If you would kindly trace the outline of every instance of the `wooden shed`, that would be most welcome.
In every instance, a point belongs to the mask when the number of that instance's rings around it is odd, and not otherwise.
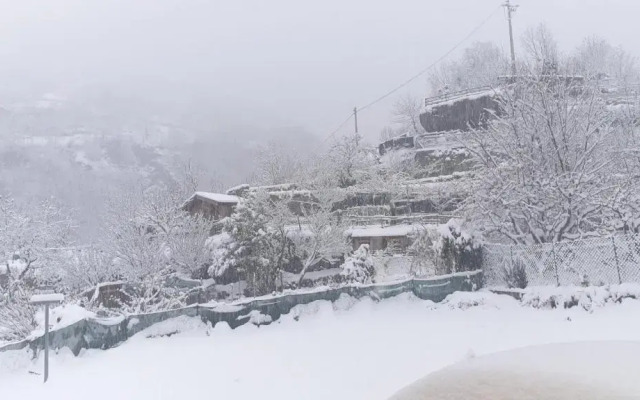
[[[196,192],[183,204],[182,208],[192,214],[199,214],[214,221],[217,221],[230,216],[233,212],[235,207],[238,203],[239,199],[237,196],[217,193],[203,192]]]

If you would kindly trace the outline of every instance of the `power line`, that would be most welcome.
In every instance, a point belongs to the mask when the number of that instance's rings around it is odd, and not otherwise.
[[[434,62],[406,81],[373,101],[358,109],[358,111],[363,111],[393,94],[424,74],[446,58],[463,44],[487,23],[503,6],[501,5],[495,9],[478,25],[474,29],[442,56]]]
[[[328,140],[331,136],[332,137],[339,131],[350,121],[353,116],[354,118],[354,114],[353,112],[349,114],[349,115],[339,126],[325,137],[324,141]]]
[[[455,51],[487,23],[503,5],[500,5],[490,13],[487,17],[459,42],[455,44],[452,48],[434,62],[398,86],[371,102],[360,108],[354,108],[354,111],[334,130],[325,137],[324,141],[332,137],[346,125],[352,118],[356,116],[358,111],[363,111],[367,109],[388,97],[409,84],[437,65]]]

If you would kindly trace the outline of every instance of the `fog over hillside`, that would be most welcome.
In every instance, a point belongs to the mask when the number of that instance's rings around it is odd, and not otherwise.
[[[315,138],[302,129],[294,127],[269,127],[267,116],[263,126],[244,123],[236,116],[221,113],[225,108],[205,97],[183,98],[160,95],[154,99],[111,89],[85,88],[81,91],[17,96],[4,104],[0,114],[0,192],[9,193],[21,201],[27,202],[53,197],[58,201],[73,208],[83,233],[93,235],[107,196],[125,185],[138,184],[152,185],[170,182],[183,165],[190,163],[201,175],[202,188],[221,190],[231,185],[251,180],[256,152],[269,141],[288,146],[312,148]]]

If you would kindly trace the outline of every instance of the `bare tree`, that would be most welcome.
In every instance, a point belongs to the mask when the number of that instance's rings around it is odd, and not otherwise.
[[[63,271],[63,282],[66,288],[73,293],[77,293],[97,285],[101,283],[115,281],[121,279],[121,272],[109,254],[97,244],[92,244],[85,247],[84,246],[70,251],[70,255],[65,264]]]
[[[288,148],[286,143],[271,142],[259,149],[257,156],[258,163],[256,177],[259,184],[264,185],[274,185],[295,182],[302,164],[297,152],[293,149]]]
[[[572,57],[572,61],[577,72],[581,73],[588,79],[596,79],[596,80],[609,78],[615,80],[615,83],[623,86],[631,82],[635,82],[639,79],[637,60],[626,52],[620,47],[614,47],[604,39],[595,36],[591,36],[584,39],[580,46],[578,47]]]
[[[212,225],[210,220],[200,215],[189,215],[183,212],[180,229],[167,238],[167,245],[169,253],[169,259],[170,263],[175,270],[188,275],[192,278],[202,279],[207,277],[208,264],[211,259],[211,255],[207,245],[207,240],[209,239]]]
[[[546,75],[555,73],[558,69],[560,62],[560,58],[557,43],[551,31],[546,24],[542,23],[535,27],[531,27],[526,30],[522,37],[522,44],[529,62],[532,66],[533,73]]]
[[[411,136],[422,133],[424,133],[424,129],[420,123],[420,114],[422,103],[421,99],[414,97],[409,94],[405,94],[397,99],[393,107],[394,123],[398,126],[401,133]]]
[[[493,43],[489,42],[476,42],[466,49],[459,60],[444,63],[441,67],[433,69],[428,76],[428,81],[432,94],[444,94],[450,91],[455,91],[484,86],[492,86],[496,85],[498,77],[507,73],[509,64],[508,60],[503,51]]]
[[[342,188],[356,185],[370,170],[371,166],[377,163],[375,154],[365,147],[362,141],[362,137],[356,134],[341,137],[333,143],[328,153],[326,166],[329,167],[335,181],[335,185]]]
[[[380,132],[379,136],[379,140],[382,142],[392,139],[400,135],[400,133],[390,126],[384,126]]]
[[[180,208],[192,187],[187,184],[176,183],[170,187],[156,186],[147,188],[137,186],[121,191],[109,200],[108,212],[104,220],[104,235],[103,250],[108,254],[119,274],[132,288],[128,294],[130,301],[122,306],[126,311],[139,312],[169,308],[181,305],[183,298],[166,285],[166,278],[177,273],[200,277],[205,272],[210,256],[206,243],[212,222],[200,216],[192,216]]]
[[[296,255],[302,260],[303,266],[298,279],[298,285],[301,284],[309,268],[324,259],[330,259],[345,254],[349,249],[345,235],[346,225],[333,210],[333,205],[340,198],[340,194],[333,190],[324,190],[314,192],[314,200],[306,207],[302,208],[304,215],[303,219],[304,223],[288,231],[288,237],[294,242]]]

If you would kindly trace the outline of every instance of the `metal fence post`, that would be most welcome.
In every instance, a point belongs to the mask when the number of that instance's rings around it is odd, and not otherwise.
[[[622,284],[621,272],[620,269],[619,260],[617,252],[617,248],[614,235],[610,237],[612,242],[616,267],[619,283],[620,284]]]
[[[46,383],[48,379],[49,371],[49,313],[49,304],[45,304],[45,323],[44,346],[44,382]]]
[[[552,242],[552,254],[554,266],[555,276],[556,276],[557,286],[560,286],[560,281],[558,271],[558,264],[556,255],[555,244],[556,243]]]
[[[513,251],[513,247],[514,246],[510,245],[510,261],[511,269],[513,272],[514,264]]]

